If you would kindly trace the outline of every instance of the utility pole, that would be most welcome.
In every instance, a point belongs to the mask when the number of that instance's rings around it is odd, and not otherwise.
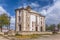
[[[9,17],[9,25],[8,30],[10,30],[10,21],[11,17]]]

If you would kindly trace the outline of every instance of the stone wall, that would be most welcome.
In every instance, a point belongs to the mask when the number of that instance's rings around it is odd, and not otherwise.
[[[15,35],[16,34],[14,30],[9,30],[8,33],[8,35]]]
[[[52,32],[18,32],[18,34],[26,35],[37,34],[52,34]]]

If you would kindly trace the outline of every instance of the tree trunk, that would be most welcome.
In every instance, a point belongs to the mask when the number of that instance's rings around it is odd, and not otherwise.
[[[58,27],[58,32],[59,30],[59,25]]]
[[[2,25],[1,27],[1,33],[2,31]]]
[[[7,30],[9,31],[9,26],[7,26]]]
[[[7,28],[8,29],[9,29],[8,25]]]

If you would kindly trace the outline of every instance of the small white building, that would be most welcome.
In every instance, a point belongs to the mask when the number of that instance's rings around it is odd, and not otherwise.
[[[37,12],[32,10],[30,6],[25,7],[27,8],[22,8],[14,10],[16,11],[16,21],[15,19],[16,23],[15,22],[16,25],[16,31],[41,31],[39,32],[45,31],[45,16],[44,16]]]
[[[8,29],[4,28],[2,28],[2,32],[8,32]],[[0,29],[1,31],[1,27]]]

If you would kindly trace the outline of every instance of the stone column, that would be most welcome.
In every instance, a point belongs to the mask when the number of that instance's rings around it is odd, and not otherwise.
[[[40,31],[40,18],[39,17],[40,17],[39,15],[37,20],[38,20],[38,31]]]
[[[36,28],[35,28],[37,32],[38,30],[38,25],[37,21],[38,23],[37,16],[36,14]]]
[[[15,19],[16,23],[15,22],[16,27],[15,30],[18,31],[19,31],[19,25],[18,27],[19,19],[18,21],[19,17],[18,19],[19,14],[19,10],[16,10],[16,21]]]
[[[46,30],[45,25],[45,20],[44,16],[42,20],[43,22],[43,31],[45,31]]]
[[[22,25],[21,29],[23,30],[20,31],[26,31],[25,28],[26,30],[25,26],[26,28],[26,11],[24,10],[22,10],[22,14],[21,18],[22,22],[21,25]]]
[[[45,21],[44,17],[41,17],[41,21],[39,22],[42,22],[40,27],[40,32],[42,30],[42,32],[46,31],[45,30]],[[41,30],[41,26],[42,28]]]

